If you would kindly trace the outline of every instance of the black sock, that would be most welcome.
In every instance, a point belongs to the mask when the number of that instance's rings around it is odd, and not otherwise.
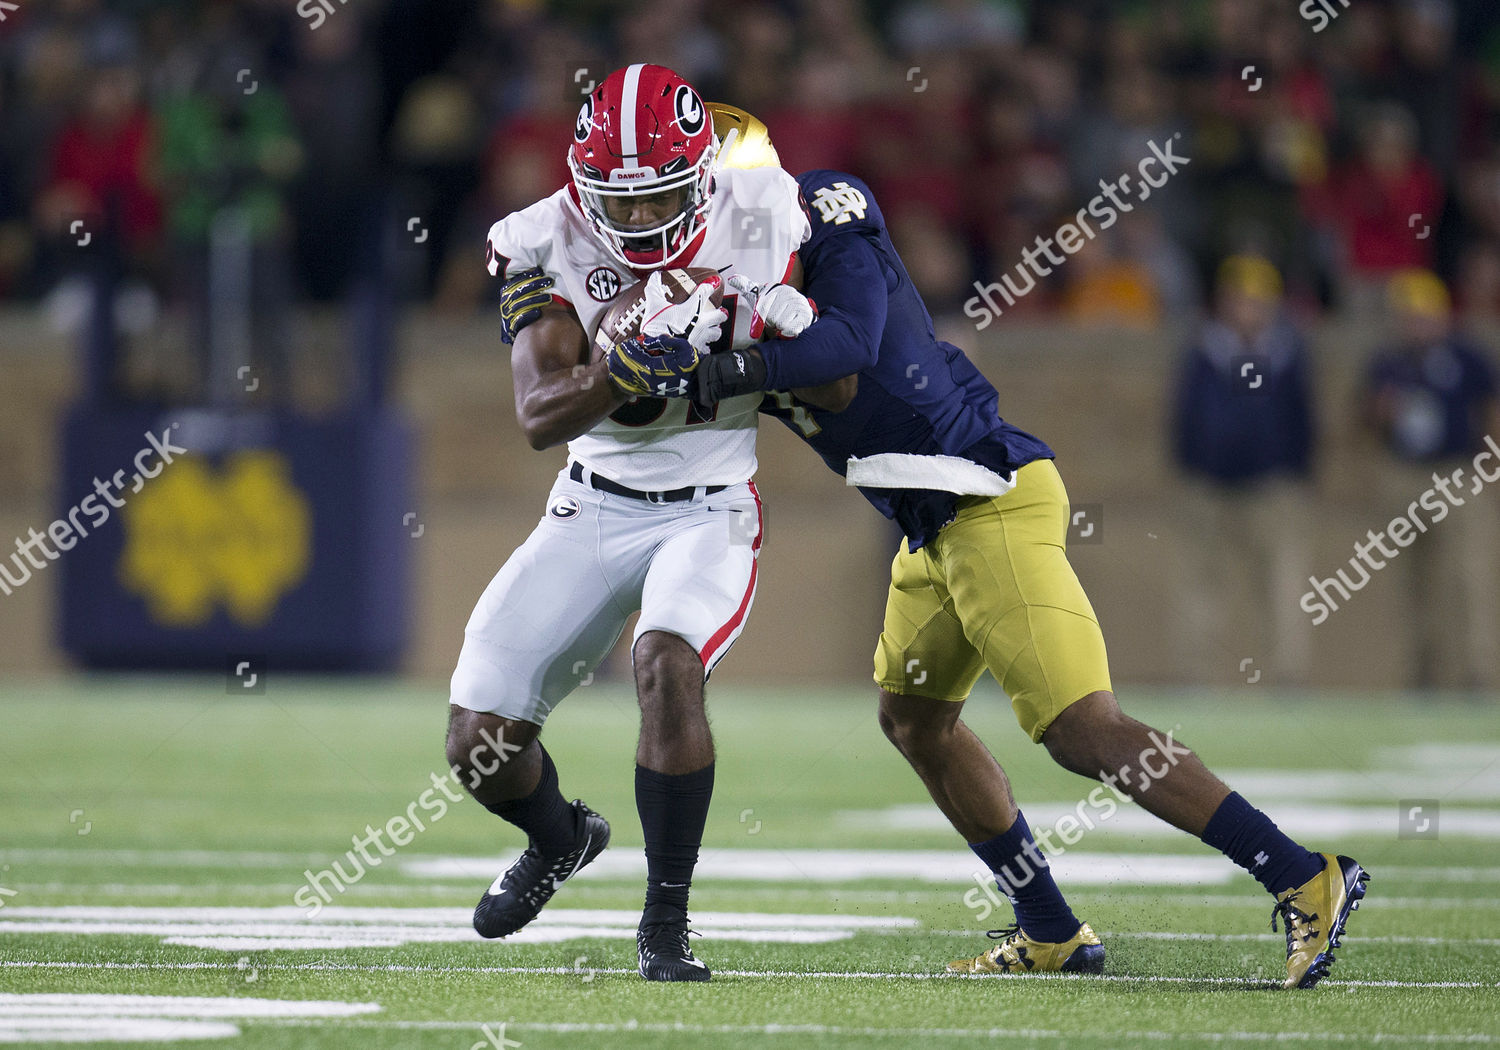
[[[491,812],[527,832],[530,846],[535,847],[543,856],[551,858],[562,856],[574,848],[578,833],[575,812],[560,793],[556,768],[545,748],[538,743],[542,758],[542,772],[536,788],[527,796],[484,806]]]
[[[686,911],[692,874],[696,864],[712,793],[715,767],[711,764],[690,774],[671,775],[653,771],[637,765],[635,780],[636,800],[644,834],[647,865],[646,908],[656,904],[669,904]]]

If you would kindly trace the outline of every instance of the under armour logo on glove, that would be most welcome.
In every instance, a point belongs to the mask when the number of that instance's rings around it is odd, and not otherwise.
[[[610,379],[623,393],[634,396],[681,397],[688,395],[690,387],[687,378],[699,364],[699,351],[689,340],[680,337],[659,335],[650,337],[641,336],[612,345],[604,354]]]
[[[673,383],[662,382],[657,384],[654,392],[657,397],[681,397],[687,395],[689,384],[687,378],[682,378]]]

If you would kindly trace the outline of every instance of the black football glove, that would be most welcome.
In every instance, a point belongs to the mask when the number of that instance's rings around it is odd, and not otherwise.
[[[705,410],[711,410],[718,402],[728,398],[763,391],[767,376],[767,367],[758,349],[750,347],[744,349],[725,351],[704,356],[691,374],[693,400]]]
[[[504,343],[513,345],[518,334],[527,326],[540,318],[543,309],[551,300],[551,293],[555,282],[538,267],[518,271],[508,279],[502,289],[500,306],[501,322],[501,338]]]

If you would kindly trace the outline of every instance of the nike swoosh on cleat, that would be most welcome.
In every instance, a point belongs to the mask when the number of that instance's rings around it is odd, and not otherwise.
[[[586,833],[585,843],[580,852],[579,858],[571,870],[561,879],[553,879],[553,888],[554,892],[561,887],[566,880],[574,875],[581,866],[588,852],[588,849],[592,839],[592,832]]]

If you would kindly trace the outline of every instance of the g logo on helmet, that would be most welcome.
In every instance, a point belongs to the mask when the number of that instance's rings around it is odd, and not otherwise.
[[[707,118],[706,109],[696,93],[685,83],[677,88],[674,98],[674,107],[677,123],[682,132],[690,137],[695,136],[704,129]]]
[[[564,495],[554,499],[548,507],[548,515],[561,520],[567,520],[578,516],[581,510],[580,504],[576,498]]]
[[[579,112],[575,126],[575,140],[579,143],[585,143],[592,131],[594,108],[593,96],[589,95],[585,100]]]

